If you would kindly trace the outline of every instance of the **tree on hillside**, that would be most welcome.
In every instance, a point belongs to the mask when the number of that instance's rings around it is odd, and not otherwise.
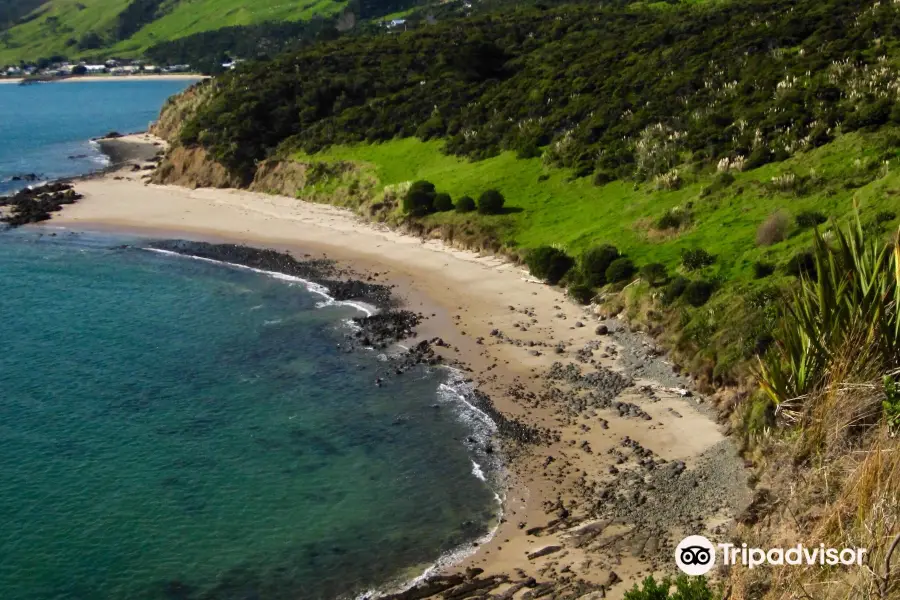
[[[403,211],[411,216],[418,217],[424,216],[434,211],[434,202],[436,193],[434,184],[427,181],[420,180],[413,183],[410,187],[403,199],[402,204]]]
[[[478,209],[481,214],[490,215],[499,214],[502,210],[505,202],[505,198],[498,190],[491,189],[482,193],[478,200]]]

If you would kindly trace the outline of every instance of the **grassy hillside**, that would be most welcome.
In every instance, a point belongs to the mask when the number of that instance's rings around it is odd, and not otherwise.
[[[527,248],[557,243],[577,255],[592,245],[611,241],[639,262],[663,262],[675,269],[684,249],[701,247],[718,256],[714,271],[729,279],[753,280],[753,263],[762,260],[782,261],[811,242],[813,229],[802,230],[792,225],[786,241],[765,248],[755,245],[756,228],[773,213],[784,209],[790,216],[815,209],[828,217],[841,218],[851,214],[856,200],[864,216],[899,207],[900,173],[884,166],[883,161],[896,159],[894,145],[900,138],[888,130],[877,134],[848,134],[827,145],[782,162],[735,174],[733,184],[718,191],[709,191],[717,180],[714,168],[684,175],[685,182],[677,191],[658,190],[654,184],[616,181],[597,187],[586,177],[575,179],[571,170],[546,168],[539,158],[520,160],[511,152],[475,162],[441,153],[442,142],[410,138],[377,144],[332,147],[314,154],[298,153],[298,160],[330,162],[344,159],[367,166],[383,186],[424,179],[455,198],[466,195],[477,198],[484,189],[500,189],[513,213],[502,215],[439,213],[425,217],[424,222],[437,224],[470,222],[482,228],[496,230],[502,243],[509,248]],[[806,179],[812,171],[815,180],[795,189],[779,190],[772,185],[772,179],[789,172]],[[657,223],[667,212],[680,209],[690,221],[676,230],[659,230]]]
[[[51,0],[36,11],[37,17],[14,26],[0,34],[0,64],[59,55],[74,57],[101,53],[125,56],[135,56],[154,44],[228,26],[256,24],[269,21],[304,20],[316,15],[329,15],[340,11],[347,3],[343,0],[303,0],[296,2],[281,0],[132,0]],[[122,23],[119,17],[131,5],[135,5],[132,23]],[[121,30],[130,33],[126,39],[119,39]],[[94,39],[92,33],[99,37],[99,43]]]
[[[572,170],[547,168],[539,158],[519,159],[510,151],[477,163],[441,153],[441,142],[412,138],[374,144],[332,147],[314,154],[298,153],[295,158],[304,162],[352,161],[377,180],[380,188],[416,180],[427,180],[456,199],[464,195],[476,198],[486,189],[497,189],[507,198],[507,215],[447,212],[428,215],[421,222],[425,230],[438,230],[445,236],[490,248],[495,240],[511,253],[524,256],[528,249],[552,244],[577,257],[591,247],[611,243],[640,267],[654,263],[664,264],[671,280],[677,277],[714,282],[718,286],[709,303],[699,308],[675,299],[668,314],[647,310],[649,302],[658,304],[667,289],[643,284],[629,290],[634,317],[660,329],[672,325],[669,340],[697,370],[713,378],[729,377],[731,368],[752,358],[772,325],[773,307],[780,295],[772,290],[790,285],[797,279],[787,271],[791,259],[811,248],[814,228],[803,222],[804,214],[846,222],[858,207],[862,220],[875,232],[897,224],[892,216],[900,207],[900,174],[897,163],[899,132],[891,128],[875,133],[851,133],[819,148],[762,167],[734,174],[728,185],[715,168],[681,165],[683,184],[675,190],[658,189],[657,184],[616,181],[597,187],[588,177],[575,178]],[[690,272],[681,264],[684,251],[700,248],[716,257],[712,265]],[[783,240],[757,239],[767,220],[778,220],[783,226]],[[680,225],[663,227],[665,215],[677,215]],[[760,278],[756,265],[769,265],[773,272]],[[316,186],[305,192],[318,198]],[[398,207],[392,219],[404,218]],[[316,184],[327,189],[331,183],[326,180]]]

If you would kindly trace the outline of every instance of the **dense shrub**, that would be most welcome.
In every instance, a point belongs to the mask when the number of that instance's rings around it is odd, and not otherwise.
[[[796,277],[805,276],[815,278],[816,272],[815,258],[813,252],[807,250],[799,252],[792,257],[788,262],[785,267],[787,273]]]
[[[434,138],[442,137],[446,130],[446,125],[441,117],[436,115],[428,119],[417,128],[415,136],[425,141]]]
[[[574,300],[582,305],[586,305],[590,303],[594,295],[594,291],[593,288],[585,283],[573,283],[568,286],[568,295]]]
[[[689,282],[684,290],[683,297],[691,305],[695,307],[703,306],[708,301],[715,289],[715,285],[711,282],[703,280]]]
[[[597,186],[602,186],[608,184],[616,179],[615,173],[613,173],[607,170],[602,169],[595,172],[593,180],[593,184]]]
[[[676,229],[680,227],[682,223],[683,217],[682,213],[675,211],[669,210],[658,219],[655,227],[660,230],[672,229]]]
[[[735,180],[734,175],[728,171],[724,171],[717,174],[714,180],[714,184],[721,188],[725,188],[730,186]]]
[[[632,277],[636,271],[634,263],[629,258],[621,257],[612,262],[607,269],[605,275],[607,282],[612,283],[616,283],[624,281]]]
[[[410,187],[403,199],[402,205],[403,211],[412,216],[423,216],[434,211],[435,187],[432,183],[425,181],[416,181]]]
[[[701,269],[714,263],[715,259],[714,256],[709,253],[706,250],[699,248],[682,251],[682,265],[689,271],[693,271]]]
[[[486,191],[481,194],[478,200],[478,210],[481,214],[492,215],[498,214],[502,211],[505,201],[504,197],[499,191],[491,189]]]
[[[433,207],[436,212],[444,212],[453,210],[454,206],[450,195],[446,193],[439,193],[434,196]]]
[[[688,279],[682,276],[677,276],[665,287],[662,298],[663,304],[667,305],[671,304],[681,297],[690,282]]]
[[[640,276],[652,286],[656,287],[665,284],[668,278],[668,274],[665,265],[658,263],[651,263],[644,266],[640,269]]]
[[[769,216],[759,227],[756,234],[756,244],[760,246],[769,246],[786,240],[789,223],[788,215],[783,211],[779,211]]]
[[[673,582],[668,576],[657,583],[653,576],[648,576],[642,583],[640,589],[636,583],[633,588],[624,594],[624,600],[713,600],[717,597],[709,587],[705,577],[688,577],[681,575]]]
[[[804,211],[796,215],[795,219],[798,226],[805,228],[814,227],[827,221],[827,217],[819,211]]]
[[[615,246],[607,244],[591,248],[584,252],[581,258],[581,271],[587,283],[594,286],[600,286],[606,284],[606,272],[611,263],[621,256],[618,250]]]
[[[762,261],[758,261],[754,263],[754,277],[757,279],[761,279],[769,276],[774,273],[775,269],[774,265]]]
[[[881,224],[895,220],[897,216],[895,212],[891,211],[880,211],[875,218],[876,223]]]
[[[472,212],[472,211],[476,210],[476,204],[474,199],[466,195],[459,198],[456,203],[456,211],[462,213]]]
[[[528,267],[531,274],[540,279],[546,281],[551,284],[556,284],[567,274],[574,264],[574,260],[563,251],[551,246],[543,246],[531,250],[526,254],[525,262]]]

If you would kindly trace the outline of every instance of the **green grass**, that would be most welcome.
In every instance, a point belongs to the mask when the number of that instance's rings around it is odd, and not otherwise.
[[[346,0],[303,0],[297,1],[275,0],[194,0],[179,5],[174,11],[145,27],[131,38],[113,47],[112,52],[137,52],[162,41],[175,39],[197,33],[230,26],[255,24],[270,21],[290,21],[307,20],[315,16],[326,16],[339,12],[346,4]]]
[[[575,256],[591,245],[610,242],[626,252],[639,264],[661,262],[676,267],[683,249],[701,247],[717,256],[715,271],[727,279],[751,279],[753,262],[763,259],[780,262],[811,242],[812,231],[795,231],[787,241],[763,249],[755,245],[756,228],[771,214],[781,209],[793,215],[805,210],[818,210],[830,217],[844,217],[851,212],[855,198],[865,216],[898,204],[888,191],[900,188],[897,171],[881,176],[881,167],[872,170],[854,165],[858,158],[863,164],[881,161],[874,137],[851,133],[813,152],[752,171],[737,173],[735,182],[723,190],[704,197],[700,192],[714,180],[714,173],[682,174],[687,183],[677,191],[658,191],[653,184],[616,181],[598,188],[587,178],[571,180],[571,172],[544,168],[540,159],[519,160],[510,152],[474,163],[440,153],[440,142],[422,142],[414,138],[373,145],[335,147],[311,156],[297,155],[300,159],[326,161],[347,160],[370,165],[382,186],[425,178],[456,198],[465,194],[476,198],[484,189],[497,188],[507,197],[507,205],[523,211],[496,217],[444,214],[427,217],[432,221],[476,220],[501,230],[506,246],[527,248],[547,244],[562,244]],[[805,195],[772,191],[767,183],[774,177],[788,171],[807,176],[812,168],[821,180]],[[680,234],[660,235],[651,225],[669,209],[690,207],[694,223]],[[846,189],[843,184],[856,176],[873,180],[858,189]]]
[[[76,47],[67,44],[67,40],[80,38],[91,31],[102,34],[111,28],[118,14],[129,4],[129,0],[52,0],[39,10],[42,16],[6,31],[0,43],[0,65],[59,54],[74,58],[92,55],[137,57],[147,48],[157,43],[228,26],[254,24],[269,21],[304,20],[317,15],[335,14],[346,5],[346,0],[303,0],[295,2],[284,0],[194,0],[178,2],[171,12],[146,26],[129,39],[102,50],[79,52]]]
[[[756,292],[774,285],[783,288],[797,280],[784,272],[784,265],[795,254],[812,246],[813,230],[799,228],[792,220],[785,240],[767,247],[757,246],[756,234],[760,224],[776,211],[784,211],[792,217],[805,210],[816,210],[834,219],[847,220],[858,204],[863,222],[871,222],[879,211],[897,210],[900,188],[895,131],[883,130],[877,134],[851,133],[811,152],[798,154],[789,160],[736,174],[732,185],[707,194],[702,191],[716,180],[715,172],[692,173],[689,166],[682,166],[683,187],[675,191],[657,191],[655,184],[616,181],[597,188],[588,178],[573,179],[569,171],[545,168],[540,159],[519,160],[510,152],[477,163],[442,154],[440,142],[422,142],[414,138],[373,145],[338,146],[313,155],[297,154],[299,161],[350,161],[359,164],[366,175],[378,179],[376,188],[421,179],[434,183],[438,191],[450,193],[454,199],[466,194],[475,198],[490,187],[501,191],[514,212],[498,216],[444,213],[424,218],[425,226],[457,225],[459,229],[497,237],[507,249],[515,251],[551,244],[561,245],[575,258],[594,244],[613,243],[639,266],[662,262],[671,274],[679,272],[693,279],[715,280],[721,284],[707,305],[695,309],[681,301],[662,312],[648,309],[657,305],[662,292],[645,284],[632,288],[622,299],[631,317],[651,327],[666,329],[665,339],[692,371],[725,382],[751,364],[754,344],[769,331],[773,311],[747,302]],[[679,231],[662,234],[653,227],[660,216],[677,206],[692,213],[691,224]],[[717,257],[714,264],[698,272],[685,273],[680,261],[683,249],[702,248]],[[771,183],[772,178],[789,172],[803,178],[814,172],[816,180],[797,192],[776,192]],[[761,280],[754,279],[754,265],[758,260],[777,266],[774,274]],[[344,182],[321,182],[329,189]],[[896,222],[885,224],[888,230],[897,226]]]

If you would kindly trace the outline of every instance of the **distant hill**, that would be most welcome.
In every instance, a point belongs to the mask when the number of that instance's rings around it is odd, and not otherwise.
[[[60,55],[68,57],[103,55],[140,56],[146,49],[157,44],[227,27],[250,25],[268,22],[300,21],[338,13],[348,4],[345,0],[53,0],[0,0],[0,64]]]

